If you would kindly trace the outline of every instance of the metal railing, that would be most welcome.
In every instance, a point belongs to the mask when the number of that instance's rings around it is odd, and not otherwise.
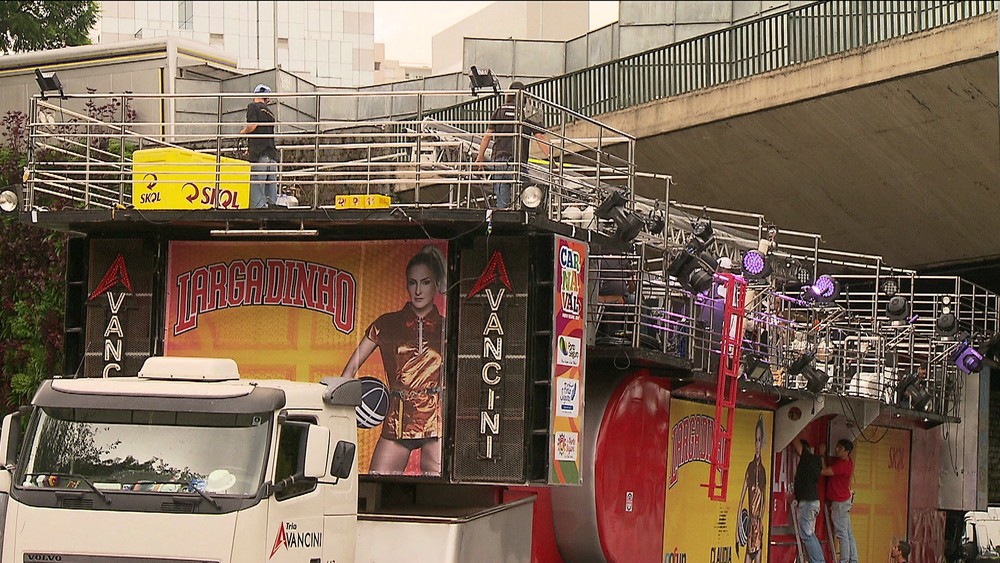
[[[534,118],[515,122],[512,144],[543,142],[551,157],[515,163],[518,185],[540,188],[542,204],[526,210],[585,231],[616,237],[623,226],[599,210],[612,193],[623,195],[628,212],[642,222],[631,254],[611,256],[597,253],[590,260],[588,330],[596,345],[646,348],[689,361],[696,370],[715,373],[722,325],[721,303],[717,284],[696,288],[673,268],[685,253],[709,281],[720,270],[738,271],[748,251],[765,249],[772,274],[749,282],[743,354],[764,368],[754,370],[748,362],[742,376],[772,389],[816,388],[805,375],[816,369],[828,378],[820,390],[909,408],[898,387],[905,376],[920,372],[920,385],[932,396],[921,412],[958,416],[963,376],[951,357],[960,344],[979,344],[1000,331],[1000,304],[995,294],[957,277],[919,276],[911,270],[887,267],[881,257],[823,248],[819,234],[780,230],[757,213],[696,206],[670,201],[670,177],[645,174],[663,182],[662,199],[647,199],[635,192],[634,138],[594,122],[599,133],[594,139],[569,138],[561,126],[569,120],[590,118],[525,93],[517,107],[535,106]],[[141,206],[153,187],[142,170],[144,149],[165,149],[183,157],[153,180],[183,191],[189,183],[210,196],[196,208],[233,210],[223,197],[226,186],[247,190],[251,164],[236,158],[242,123],[227,118],[245,97],[223,94],[206,96],[126,96],[120,106],[167,101],[172,109],[190,116],[197,107],[202,118],[166,124],[138,112],[134,119],[105,122],[86,114],[87,103],[106,96],[76,96],[57,101],[32,100],[31,145],[22,212],[52,207],[91,210]],[[277,122],[275,137],[281,156],[279,179],[291,211],[334,208],[338,194],[383,194],[398,208],[490,209],[493,185],[511,173],[475,163],[489,119],[433,119],[420,113],[356,121],[304,116],[298,94],[275,94]],[[840,293],[824,300],[812,299],[802,292],[824,273],[839,279]],[[889,314],[888,280],[907,302],[904,312]],[[430,93],[334,94],[330,96],[416,96],[418,107]],[[946,310],[955,316],[956,331],[944,333],[936,323]],[[537,126],[541,114],[548,132],[542,140],[518,130]],[[692,251],[690,244],[696,232],[707,238]],[[807,370],[792,369],[805,356]]]
[[[397,207],[491,208],[497,183],[510,181],[520,188],[531,184],[543,188],[544,203],[535,210],[559,221],[566,209],[593,210],[613,191],[621,194],[635,207],[633,151],[610,153],[608,144],[633,146],[633,137],[595,122],[599,135],[589,139],[568,138],[563,125],[568,119],[589,119],[523,92],[515,94],[524,114],[511,123],[511,132],[493,134],[494,139],[506,138],[519,154],[523,144],[530,144],[530,160],[514,159],[513,172],[490,162],[491,148],[484,149],[484,163],[475,162],[490,119],[441,121],[416,110],[437,96],[452,98],[456,92],[340,92],[317,94],[271,94],[276,121],[274,138],[279,152],[278,179],[282,193],[299,209],[331,208],[339,195],[387,195]],[[32,99],[28,175],[22,208],[73,206],[78,209],[122,207],[153,208],[140,198],[155,189],[191,190],[191,198],[209,198],[196,203],[197,208],[234,209],[235,194],[253,179],[243,151],[252,135],[241,135],[246,95],[220,94],[198,95],[131,94],[124,96],[89,94],[58,100]],[[377,119],[343,120],[323,109],[346,105],[405,109]],[[88,113],[88,107],[114,98],[123,110],[118,119],[106,122]],[[152,176],[146,173],[151,148],[175,151],[174,161]],[[590,227],[599,232],[614,228],[614,223],[592,219]],[[547,130],[542,138],[527,134],[539,126]],[[173,119],[163,121],[163,108],[169,108]],[[520,190],[514,189],[515,208]]]
[[[528,85],[527,90],[582,115],[591,117],[773,71],[809,61],[944,26],[995,11],[998,6],[994,0],[830,0],[815,3],[737,24],[727,28]],[[488,99],[480,99],[447,109],[441,115],[481,115],[489,109]]]

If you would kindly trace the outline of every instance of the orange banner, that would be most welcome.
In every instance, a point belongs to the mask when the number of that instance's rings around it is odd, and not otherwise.
[[[447,243],[442,241],[290,242],[217,242],[174,241],[169,248],[164,349],[165,355],[230,357],[236,360],[243,378],[279,378],[301,381],[317,381],[326,376],[372,377],[359,416],[359,466],[363,473],[440,475],[441,400],[444,390]]]

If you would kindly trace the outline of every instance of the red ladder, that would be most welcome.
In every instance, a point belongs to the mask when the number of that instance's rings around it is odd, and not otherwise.
[[[727,498],[732,440],[739,376],[747,284],[743,278],[734,274],[724,272],[715,274],[720,286],[725,287],[725,305],[720,348],[718,380],[714,426],[713,445],[710,456],[709,499],[725,502]]]

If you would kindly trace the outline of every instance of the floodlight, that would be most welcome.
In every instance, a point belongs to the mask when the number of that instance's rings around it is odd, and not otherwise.
[[[9,190],[0,191],[0,211],[8,213],[12,212],[17,209],[18,203],[18,198],[15,192]]]
[[[35,70],[36,79],[41,95],[41,99],[45,100],[49,98],[46,94],[58,92],[60,97],[64,99],[66,98],[64,93],[62,84],[55,71],[49,72],[43,72],[37,68]]]
[[[490,69],[487,68],[480,71],[475,65],[471,66],[470,79],[472,95],[477,96],[479,91],[486,89],[492,89],[495,95],[499,95],[500,91],[500,87],[499,82]]]
[[[744,370],[744,374],[747,379],[753,381],[760,383],[773,383],[770,367],[765,361],[756,354],[752,353],[745,353],[743,357]]]
[[[532,210],[537,211],[544,207],[545,197],[545,191],[540,187],[536,185],[528,185],[521,193],[520,197],[522,206],[525,208]]]
[[[766,255],[758,250],[749,250],[743,255],[742,268],[745,277],[749,279],[765,279],[772,273],[772,269],[769,260]]]

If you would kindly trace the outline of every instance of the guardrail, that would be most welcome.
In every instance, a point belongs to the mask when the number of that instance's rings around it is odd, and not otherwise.
[[[815,3],[740,23],[727,28],[528,85],[527,91],[585,116],[591,117],[773,71],[808,61],[947,25],[995,11],[998,3],[992,0],[830,0]],[[475,100],[444,110],[441,115],[483,115],[488,105],[487,100]]]

